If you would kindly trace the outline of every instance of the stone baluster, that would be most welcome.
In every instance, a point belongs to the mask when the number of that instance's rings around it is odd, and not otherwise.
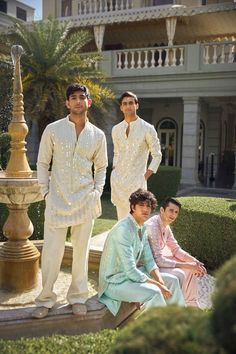
[[[216,64],[217,62],[217,46],[215,45],[213,45],[213,57],[212,64]]]
[[[229,45],[229,52],[228,63],[233,63],[233,58],[234,60],[233,53],[233,44],[229,44],[228,47]]]
[[[121,69],[122,64],[121,57],[122,53],[120,52],[118,52],[117,55],[117,68],[120,69]]]
[[[224,43],[221,47],[221,48],[220,63],[223,64],[225,63],[225,47]]]
[[[131,67],[129,68],[134,69],[135,67],[135,63],[134,56],[135,52],[133,50],[131,53]]]
[[[115,0],[115,10],[116,12],[119,8],[118,4],[118,0]]]
[[[166,50],[165,66],[166,67],[168,67],[170,62],[170,52],[169,48],[164,49]]]
[[[104,12],[107,12],[108,10],[108,2],[105,0],[104,3]],[[103,12],[103,8],[102,3],[103,0],[100,0],[100,12]],[[112,5],[110,2],[109,11],[113,10],[112,9]]]
[[[155,50],[151,50],[151,68],[155,67]]]
[[[184,60],[184,48],[180,48],[180,59],[179,63],[180,61],[179,65],[182,66],[183,66]]]
[[[141,62],[142,64],[141,57],[141,52],[139,49],[138,54],[138,59],[137,64],[137,68],[141,68]]]
[[[93,10],[93,0],[89,0],[89,9],[88,7],[89,14],[92,14]]]
[[[144,68],[148,68],[148,52],[146,49],[144,52]]]
[[[82,1],[79,1],[78,6],[78,15],[82,15]]]
[[[162,49],[158,49],[159,55],[158,63],[158,67],[162,66]]]
[[[128,52],[123,53],[125,54],[124,67],[124,69],[128,69]]]
[[[209,46],[207,45],[203,48],[205,49],[204,52],[204,62],[205,64],[209,64]]]
[[[124,0],[121,0],[120,3],[120,10],[123,10],[124,8]],[[117,0],[117,2],[118,2],[118,1]]]
[[[170,66],[175,67],[176,65],[176,48],[172,48],[173,54],[172,61],[172,65]]]

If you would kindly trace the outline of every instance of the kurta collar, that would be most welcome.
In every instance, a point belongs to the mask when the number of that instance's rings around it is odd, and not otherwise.
[[[157,215],[157,220],[160,226],[162,233],[164,233],[166,229],[167,225],[166,227],[162,221],[160,214]]]
[[[124,128],[126,128],[130,125],[131,126],[136,126],[139,122],[141,118],[138,116],[137,115],[137,119],[134,121],[130,121],[132,122],[128,123],[124,120],[123,119],[123,124]]]
[[[66,122],[70,125],[74,127],[75,127],[75,123],[71,121],[70,122],[69,115],[67,115],[66,118]],[[89,119],[87,118],[85,123],[85,127],[83,128],[87,128],[89,125]]]
[[[146,229],[145,225],[140,226],[136,221],[132,215],[133,214],[129,214],[128,217],[134,225],[138,233],[139,231],[140,230],[143,235],[144,230]]]

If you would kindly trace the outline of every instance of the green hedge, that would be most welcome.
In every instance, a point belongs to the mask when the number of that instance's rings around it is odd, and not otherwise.
[[[216,290],[213,297],[213,304],[214,310],[212,314],[211,319],[212,330],[217,342],[225,349],[227,353],[232,354],[236,354],[236,286],[236,256],[235,256],[224,264],[222,268],[217,272]]]
[[[148,190],[150,190],[156,197],[158,201],[158,204],[160,204],[168,197],[170,197],[175,196],[178,190],[180,182],[181,174],[181,169],[176,167],[168,166],[160,166],[156,174],[154,174],[149,178],[148,183]]]
[[[213,338],[210,331],[209,316],[207,313],[195,308],[187,308],[175,306],[169,306],[167,307],[160,307],[151,309],[146,313],[120,331],[116,339],[111,352],[113,354],[214,354],[218,353]]]
[[[50,337],[46,337],[22,339],[13,341],[7,340],[0,340],[0,354],[18,354],[22,353],[29,354],[47,354],[51,353],[56,354],[106,354],[110,353],[110,347],[114,341],[117,335],[117,331],[113,330],[105,330],[94,334],[94,333],[75,336],[71,336],[55,335]]]
[[[213,270],[217,269],[236,252],[236,200],[232,200],[224,198],[200,197],[182,197],[177,199],[183,204],[180,215],[173,225],[172,227],[176,238],[182,247],[203,262],[204,262],[209,270]]]
[[[10,156],[10,143],[11,139],[9,134],[5,132],[0,132],[0,167],[3,169],[5,169]]]

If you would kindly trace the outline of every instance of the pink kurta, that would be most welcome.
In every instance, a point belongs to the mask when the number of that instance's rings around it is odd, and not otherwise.
[[[185,300],[187,305],[192,306],[198,306],[197,299],[198,295],[197,291],[198,283],[198,279],[190,270],[184,269],[176,268],[176,261],[180,261],[184,262],[193,261],[192,257],[186,252],[182,249],[176,240],[171,230],[170,226],[164,226],[159,215],[152,216],[146,223],[145,222],[149,236],[149,241],[155,261],[159,268],[161,272],[169,273],[176,275],[179,279],[181,285]],[[165,248],[167,247],[170,252],[171,252],[171,256],[166,256]]]

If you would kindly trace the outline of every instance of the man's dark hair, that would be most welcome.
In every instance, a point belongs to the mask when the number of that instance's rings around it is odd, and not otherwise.
[[[88,99],[90,97],[90,93],[88,88],[84,85],[77,83],[76,83],[69,85],[67,88],[66,93],[66,97],[68,101],[70,96],[71,95],[75,92],[80,91],[84,92],[84,93]]]
[[[140,188],[131,194],[129,199],[130,205],[130,211],[131,215],[133,213],[132,208],[132,206],[134,206],[142,202],[147,202],[150,206],[152,211],[154,211],[157,205],[157,201],[155,197],[151,192]]]
[[[136,104],[137,102],[138,104],[138,99],[136,95],[132,92],[131,91],[127,91],[125,92],[121,95],[119,99],[119,103],[120,105],[122,104],[122,100],[126,97],[130,97],[134,98]]]
[[[170,197],[166,199],[165,200],[162,204],[163,209],[165,210],[166,208],[171,203],[175,205],[181,209],[181,203],[176,199],[172,197]]]

